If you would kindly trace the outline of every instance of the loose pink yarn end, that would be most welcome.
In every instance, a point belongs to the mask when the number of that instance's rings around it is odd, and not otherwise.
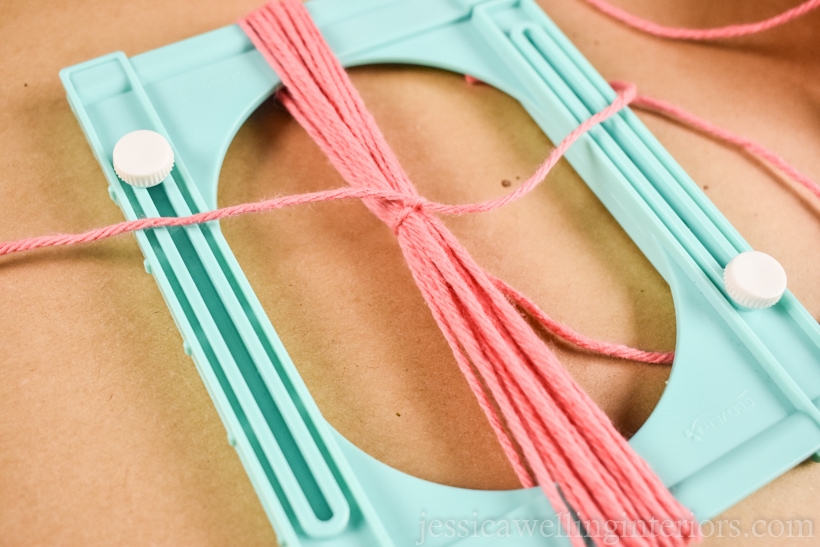
[[[820,0],[808,0],[795,7],[765,20],[746,24],[738,24],[708,29],[698,29],[664,26],[637,16],[613,5],[605,0],[585,0],[593,7],[612,18],[628,26],[645,33],[658,37],[670,39],[696,41],[706,41],[732,38],[750,35],[762,32],[790,22],[820,7]]]

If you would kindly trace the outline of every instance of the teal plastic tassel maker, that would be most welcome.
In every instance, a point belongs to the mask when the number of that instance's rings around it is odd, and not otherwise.
[[[726,292],[722,271],[733,258],[750,247],[631,111],[626,110],[581,137],[566,158],[670,285],[678,321],[676,356],[668,386],[652,415],[630,442],[676,496],[701,519],[709,519],[820,450],[820,327],[788,290],[776,305],[761,310],[739,307]],[[148,272],[154,276],[228,432],[283,546],[323,546],[412,545],[417,540],[419,514],[449,515],[457,507],[498,518],[551,520],[561,526],[540,490],[476,491],[438,485],[406,475],[371,458],[339,435],[321,415],[221,233],[217,222],[183,228],[149,230],[136,234]],[[109,182],[109,191],[128,219],[185,215],[215,209],[220,166],[232,139],[246,119],[281,83],[241,30],[234,25],[130,58],[119,52],[64,69],[61,75],[70,103]],[[386,62],[421,65],[472,75],[518,100],[553,142],[558,142],[583,120],[612,102],[615,93],[532,0],[315,0],[307,5],[318,26],[345,67]],[[112,166],[112,149],[121,136],[138,129],[151,129],[168,138],[177,161],[166,181],[152,188],[136,188],[120,182]],[[503,539],[474,537],[427,539],[430,545],[499,545]],[[514,545],[567,545],[567,537],[515,537]]]

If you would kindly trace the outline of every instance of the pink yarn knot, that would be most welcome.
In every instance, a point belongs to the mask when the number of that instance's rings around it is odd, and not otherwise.
[[[425,212],[425,207],[428,201],[419,196],[413,195],[403,195],[401,198],[401,202],[404,206],[399,212],[394,221],[390,223],[391,228],[394,234],[398,237],[400,228],[402,227],[404,223],[411,215]]]

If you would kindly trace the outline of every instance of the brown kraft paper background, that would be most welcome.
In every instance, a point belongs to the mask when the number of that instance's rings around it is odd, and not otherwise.
[[[152,278],[143,272],[142,257],[132,235],[96,244],[35,252],[0,259],[0,545],[273,545],[274,534],[236,455]],[[347,438],[382,461],[424,479],[471,488],[515,488],[516,481],[412,281],[391,232],[357,202],[322,204],[225,221],[224,233],[325,416]],[[0,14],[0,240],[89,229],[123,219],[107,196],[105,179],[69,107],[57,74],[60,69],[119,49],[132,56],[228,24],[258,6],[258,2],[16,2],[2,0]],[[642,92],[670,101],[772,148],[807,174],[820,177],[820,13],[758,36],[709,45],[666,42],[625,29],[577,0],[542,0],[541,5],[605,78],[635,81]],[[675,319],[668,287],[567,164],[561,163],[535,194],[495,212],[445,220],[481,265],[530,296],[551,315],[591,337],[659,350],[674,349]],[[391,66],[351,70],[353,80],[421,194],[444,203],[468,202],[503,195],[520,183],[546,155],[551,145],[517,102],[488,86],[466,84],[460,76],[429,69]],[[658,118],[640,114],[650,128],[751,244],[782,261],[792,290],[815,317],[820,316],[820,205],[811,195],[739,153]],[[219,200],[224,205],[340,186],[345,184],[301,128],[272,100],[251,116],[233,142],[222,169]],[[722,535],[715,529],[704,545],[814,545],[820,532],[819,466],[804,463],[714,520],[726,522]],[[616,361],[582,354],[547,339],[571,372],[626,436],[639,429],[662,393],[669,367]],[[663,24],[704,27],[761,19],[795,5],[797,0],[704,2],[695,0],[619,0],[618,5]],[[812,519],[814,538],[753,537],[755,520]],[[731,521],[740,526],[741,537],[729,537]]]

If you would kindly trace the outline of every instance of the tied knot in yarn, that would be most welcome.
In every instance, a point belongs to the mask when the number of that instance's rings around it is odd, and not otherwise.
[[[407,194],[388,201],[390,201],[390,208],[397,211],[393,216],[388,218],[387,222],[394,234],[398,237],[403,226],[406,220],[413,215],[420,214],[428,214],[424,208],[428,202],[422,197],[417,195]]]

